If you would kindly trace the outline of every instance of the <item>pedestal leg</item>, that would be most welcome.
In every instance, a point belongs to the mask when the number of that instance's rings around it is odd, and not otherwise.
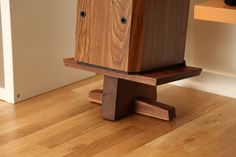
[[[156,101],[150,100],[146,98],[140,97],[135,100],[135,107],[134,112],[144,115],[160,119],[168,121],[172,121],[176,116],[176,112],[174,107],[161,103]]]
[[[140,98],[135,99],[134,104],[134,110],[133,112],[151,117],[152,117],[168,121],[172,121],[175,117],[176,119],[176,112],[174,107],[158,102],[154,100],[150,100],[143,97],[138,97]],[[90,92],[89,96],[89,100],[94,103],[101,104],[102,104],[103,90],[94,90]]]
[[[133,113],[134,109],[135,109],[134,105],[134,101],[139,97],[144,97],[150,100],[156,100],[156,87],[142,84],[130,81],[117,78],[108,76],[105,76],[104,81],[104,85],[102,101],[102,117],[108,120],[115,121],[120,119],[132,113]]]

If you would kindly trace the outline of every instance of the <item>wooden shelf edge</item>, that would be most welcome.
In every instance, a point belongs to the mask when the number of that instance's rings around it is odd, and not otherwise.
[[[223,0],[209,0],[209,1],[202,3],[196,4],[194,8],[194,18],[200,20],[210,21],[223,23],[236,24],[236,7],[226,6],[228,5],[224,4]]]
[[[76,63],[73,58],[65,58],[64,60],[64,64],[65,66],[79,69],[106,75],[109,76],[115,77],[136,82],[153,86],[155,86],[175,81],[188,78],[197,76],[201,74],[202,70],[201,68],[192,67],[186,66],[180,66],[171,68],[167,70],[157,71],[152,72],[143,74],[128,74],[121,72],[114,71],[94,66],[91,66],[83,64]]]

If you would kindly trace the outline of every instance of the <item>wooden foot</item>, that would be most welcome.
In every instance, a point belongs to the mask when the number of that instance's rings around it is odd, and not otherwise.
[[[176,112],[174,107],[161,103],[156,101],[150,100],[146,98],[142,97],[135,99],[135,107],[134,112],[144,115],[157,118],[160,119],[168,121],[172,121],[175,117],[176,119]]]
[[[130,103],[133,105],[132,110],[131,112],[135,112],[140,114],[148,116],[153,117],[164,120],[169,121],[173,120],[176,116],[175,108],[168,105],[163,104],[156,101],[155,100],[142,97],[139,97],[134,99],[133,103]],[[95,91],[91,91],[89,95],[90,101],[98,104],[102,104],[103,102],[103,90],[93,90]],[[113,119],[108,119],[111,120]]]
[[[101,90],[97,89],[97,90],[90,91],[89,96],[89,101],[94,102],[92,103],[102,104],[103,90]]]
[[[102,117],[108,120],[115,121],[120,119],[132,113],[133,113],[134,109],[134,103],[133,103],[136,98],[142,96],[151,100],[156,100],[156,87],[154,86],[146,85],[131,81],[109,76],[105,76],[104,79],[104,83],[102,101]]]

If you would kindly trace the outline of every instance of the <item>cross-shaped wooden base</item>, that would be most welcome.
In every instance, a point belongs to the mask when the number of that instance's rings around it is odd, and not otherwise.
[[[168,105],[163,104],[156,101],[157,94],[156,93],[156,87],[146,85],[126,80],[105,76],[104,81],[104,90],[95,90],[90,92],[89,96],[89,100],[95,103],[102,104],[102,117],[106,119],[114,121],[122,118],[134,112],[145,115],[168,121],[172,120],[176,117],[175,108]]]
[[[65,66],[71,67],[103,74],[105,75],[104,80],[104,85],[103,90],[95,90],[90,92],[89,97],[90,101],[95,103],[102,104],[102,117],[108,120],[115,121],[125,117],[134,112],[145,115],[168,121],[173,120],[176,116],[175,108],[171,106],[157,102],[157,95],[156,86],[178,80],[196,76],[200,75],[202,69],[199,68],[189,67],[184,64],[173,67],[166,69],[158,70],[141,74],[129,74],[110,70],[99,67],[84,64],[75,62],[73,58],[64,59]]]

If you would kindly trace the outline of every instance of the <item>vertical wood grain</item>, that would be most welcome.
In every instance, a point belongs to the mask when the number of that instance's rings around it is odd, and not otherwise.
[[[134,100],[139,97],[142,96],[151,100],[156,100],[157,95],[155,86],[145,85],[143,84],[117,78],[109,76],[105,76],[104,81],[104,89],[102,101],[102,117],[108,120],[116,121],[134,112]]]
[[[189,12],[189,6],[190,0],[164,0],[166,1],[158,0],[147,0],[146,3],[144,19],[145,20],[144,25],[144,39],[141,66],[141,71],[149,70],[181,63],[184,62],[184,58],[186,39],[188,18]]]
[[[143,46],[144,38],[144,17],[146,4],[145,1],[147,0],[134,0],[133,2],[132,17],[131,26],[130,43],[129,60],[128,71],[131,72],[140,72],[141,70],[141,64],[143,52],[144,44]]]
[[[123,71],[127,71],[128,67],[128,57],[130,38],[131,18],[132,4],[132,0],[98,0],[94,1],[88,0],[78,0],[78,14],[76,40],[76,55],[75,57],[77,61],[101,66]],[[80,13],[81,11],[86,11],[86,16],[81,18]],[[122,16],[127,20],[124,25],[121,21]]]
[[[140,72],[164,67],[177,64],[184,62],[184,57],[186,38],[189,7],[190,0],[109,0],[78,0],[78,18],[77,33],[76,37],[77,41],[76,55],[75,59],[80,62],[126,72]],[[85,10],[87,14],[84,18],[79,16],[81,10]],[[125,23],[120,22],[122,17],[126,19]]]

